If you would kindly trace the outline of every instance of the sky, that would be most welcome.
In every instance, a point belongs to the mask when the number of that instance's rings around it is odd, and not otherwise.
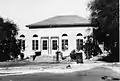
[[[14,21],[19,27],[19,29],[26,29],[25,25],[31,24],[36,22],[41,21],[50,17],[52,17],[58,15],[76,15],[81,16],[85,18],[89,18],[89,14],[90,14],[89,10],[87,9],[87,5],[90,0],[0,0],[0,16],[4,18],[7,18]]]

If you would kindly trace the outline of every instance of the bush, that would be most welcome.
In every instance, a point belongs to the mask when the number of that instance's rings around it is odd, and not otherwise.
[[[71,59],[76,60],[77,55],[76,54],[75,49],[71,51],[70,55]]]

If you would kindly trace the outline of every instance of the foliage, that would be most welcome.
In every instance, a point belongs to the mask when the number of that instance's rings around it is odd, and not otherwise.
[[[16,58],[17,58],[17,56],[20,52],[19,44],[17,43],[16,36],[18,34],[17,30],[18,31],[17,25],[12,21],[11,21],[7,19],[0,18],[0,33],[3,35],[0,35],[0,39],[1,37],[0,42],[0,61],[4,61],[10,59],[11,57]]]
[[[82,52],[76,52],[75,48],[74,50],[71,51],[70,56],[71,59],[76,61],[78,63],[83,63],[83,59]]]
[[[70,55],[71,59],[76,60],[76,55],[77,57],[75,50],[75,49],[71,51]]]
[[[119,34],[119,0],[92,0],[88,5],[89,10],[90,8],[91,13],[90,17],[91,23],[97,27],[94,31],[94,39],[98,40],[100,42],[104,42],[105,46],[106,47],[112,51],[112,52],[111,56],[115,56],[111,58],[113,59],[109,58],[114,61],[116,61],[114,60],[119,58],[117,57],[119,53],[118,53],[119,37],[118,38]],[[115,52],[116,51],[118,52]]]
[[[87,40],[84,46],[84,50],[86,55],[86,59],[89,59],[93,56],[97,56],[98,54],[102,54],[102,52],[100,48],[97,43],[98,42],[93,42],[92,38],[93,40],[93,37],[91,36],[87,36]]]
[[[119,28],[119,5],[118,7],[119,3],[118,0],[95,0],[91,1],[88,5],[88,7],[91,11],[90,19],[91,19],[92,24],[96,25],[98,27],[97,32],[99,32],[103,34],[103,36],[107,34],[113,35],[115,35],[111,37],[117,38],[116,39],[117,41],[118,32]],[[115,36],[116,34],[117,36]]]

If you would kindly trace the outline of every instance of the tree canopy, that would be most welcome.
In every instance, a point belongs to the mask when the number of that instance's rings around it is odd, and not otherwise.
[[[119,28],[119,3],[118,1],[120,0],[92,0],[88,5],[89,10],[90,8],[91,13],[90,17],[92,24],[96,25],[98,28],[97,32],[98,31],[103,32],[107,34],[112,34],[113,36],[113,34],[117,36],[115,36],[116,40],[118,37],[117,37],[119,30],[118,32]]]
[[[16,58],[19,51],[18,48],[19,50],[19,46],[17,44],[16,35],[18,34],[18,30],[17,26],[14,22],[9,20],[10,19],[3,19],[1,16],[0,18],[0,61],[4,61],[10,59],[10,56],[14,56],[12,57]]]
[[[111,49],[111,52],[114,47],[116,48],[114,49],[118,49],[119,43],[119,0],[91,0],[88,5],[88,9],[89,8],[91,13],[90,16],[91,23],[97,27],[94,32],[94,38],[100,42],[104,42],[105,46],[110,49]],[[117,51],[117,55],[119,55],[118,50]]]

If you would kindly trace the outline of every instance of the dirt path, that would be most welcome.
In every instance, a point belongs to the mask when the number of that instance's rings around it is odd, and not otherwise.
[[[31,74],[19,75],[6,76],[2,76],[0,77],[0,81],[106,81],[100,78],[104,76],[110,76],[120,78],[118,73],[115,72],[109,69],[101,67],[96,67],[98,68],[89,69],[91,70],[82,71],[78,71],[70,73],[59,74],[55,73],[57,74],[53,73],[35,73]],[[113,81],[120,81],[118,80],[110,80]]]

